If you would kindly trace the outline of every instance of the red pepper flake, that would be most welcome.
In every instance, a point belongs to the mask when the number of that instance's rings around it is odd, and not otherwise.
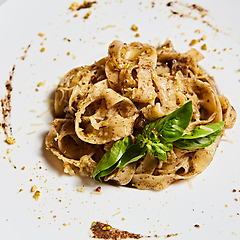
[[[101,192],[101,187],[99,187],[101,186],[97,187],[95,191],[97,192]]]
[[[233,189],[232,192],[237,192],[237,190],[235,189]]]
[[[199,228],[200,228],[200,225],[199,224],[195,224],[194,227]]]
[[[91,82],[93,83],[95,79],[95,76],[91,76]]]

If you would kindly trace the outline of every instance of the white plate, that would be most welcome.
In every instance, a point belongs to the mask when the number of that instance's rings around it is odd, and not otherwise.
[[[173,239],[238,239],[240,235],[240,178],[239,143],[240,129],[238,120],[233,129],[227,131],[228,137],[234,140],[233,144],[222,140],[212,163],[203,173],[190,181],[194,188],[190,188],[187,180],[177,183],[162,191],[140,191],[135,189],[101,184],[103,194],[97,195],[90,193],[100,185],[91,180],[80,176],[70,176],[63,174],[61,162],[45,149],[44,139],[53,118],[51,111],[40,117],[52,104],[43,100],[53,99],[56,86],[60,78],[73,67],[89,64],[107,55],[107,45],[116,38],[128,43],[133,41],[148,42],[156,45],[159,40],[163,43],[167,38],[171,39],[177,51],[182,52],[190,49],[189,43],[193,39],[199,39],[205,34],[207,38],[194,46],[204,54],[206,58],[199,64],[215,78],[220,92],[228,97],[239,114],[240,110],[240,45],[239,14],[240,2],[232,0],[226,1],[213,1],[189,0],[188,4],[198,4],[209,11],[203,19],[199,11],[188,8],[185,1],[175,3],[167,8],[168,1],[138,1],[134,0],[110,1],[100,0],[89,9],[83,9],[75,13],[68,9],[73,1],[69,0],[36,1],[26,0],[6,0],[0,7],[0,88],[1,100],[6,94],[5,84],[14,65],[16,66],[12,80],[11,104],[12,108],[10,121],[16,144],[10,146],[4,142],[5,136],[1,129],[0,138],[0,239],[56,239],[61,240],[70,237],[77,239],[92,239],[90,229],[92,221],[108,222],[112,227],[148,236],[152,239],[159,237],[163,238],[170,234],[177,234]],[[41,193],[40,199],[36,202],[31,191],[33,184],[37,186]],[[131,27],[134,23],[138,27],[140,37],[136,37]],[[83,193],[76,190],[84,185],[87,190]],[[207,45],[208,51],[200,50],[203,43]],[[92,11],[88,19],[83,18],[88,11]],[[45,85],[38,87],[38,83],[45,81]],[[38,36],[40,32],[45,33],[44,37]],[[172,15],[171,10],[180,13]],[[181,14],[189,15],[188,17],[180,17]],[[42,47],[46,48],[44,52],[39,51]],[[194,31],[200,28],[200,34]],[[194,227],[197,223],[201,228]],[[41,126],[31,126],[36,123]],[[26,57],[22,61],[21,56]]]

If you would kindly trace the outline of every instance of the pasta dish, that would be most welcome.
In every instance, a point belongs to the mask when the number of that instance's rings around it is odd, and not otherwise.
[[[236,120],[236,113],[226,96],[218,94],[214,79],[208,75],[199,67],[198,62],[203,59],[203,55],[194,48],[185,53],[179,53],[174,50],[172,43],[168,40],[156,48],[150,45],[137,42],[127,44],[115,39],[108,47],[108,56],[103,58],[89,66],[82,66],[70,70],[59,83],[55,95],[55,117],[46,139],[46,147],[63,162],[64,172],[73,175],[78,171],[92,178],[98,182],[113,180],[120,185],[128,185],[141,189],[161,190],[168,187],[172,183],[179,180],[192,178],[205,170],[212,160],[220,140],[226,128],[232,128]]]

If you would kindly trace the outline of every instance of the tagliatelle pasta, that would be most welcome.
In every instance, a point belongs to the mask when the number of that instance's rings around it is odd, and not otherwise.
[[[218,94],[215,85],[215,81],[204,72],[197,64],[204,56],[194,48],[183,54],[175,52],[170,40],[155,49],[152,45],[136,42],[127,44],[115,39],[109,46],[108,56],[96,62],[90,66],[78,67],[68,72],[60,82],[57,88],[55,98],[55,118],[46,139],[46,145],[63,163],[65,173],[73,174],[77,171],[91,177],[103,155],[112,147],[115,142],[128,136],[134,140],[136,135],[140,133],[147,124],[157,119],[161,119],[174,111],[189,101],[192,101],[193,112],[191,122],[185,131],[189,132],[197,126],[226,121],[224,128],[232,128],[236,120],[236,112],[226,97]],[[220,140],[221,135],[214,143],[207,147],[195,150],[188,150],[175,147],[167,153],[167,161],[163,161],[150,153],[138,160],[116,169],[111,173],[104,177],[104,181],[114,180],[121,185],[130,184],[136,188],[160,190],[166,188],[172,183],[179,180],[192,178],[205,170],[212,160]]]

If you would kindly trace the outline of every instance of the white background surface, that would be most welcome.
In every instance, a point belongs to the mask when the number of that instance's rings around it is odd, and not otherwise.
[[[200,64],[209,74],[214,76],[221,94],[225,94],[239,113],[240,91],[240,45],[239,14],[240,2],[236,0],[226,1],[184,1],[176,3],[171,7],[166,6],[167,1],[155,1],[154,8],[151,1],[100,1],[91,8],[73,12],[68,9],[73,1],[45,0],[6,0],[0,7],[0,94],[2,99],[6,93],[5,85],[12,67],[17,66],[13,77],[12,106],[11,124],[17,143],[13,145],[7,145],[4,141],[5,137],[2,130],[0,136],[0,239],[8,240],[49,239],[66,239],[70,237],[78,239],[91,239],[90,227],[93,221],[107,222],[113,227],[157,239],[154,234],[161,239],[170,234],[179,234],[172,239],[182,240],[195,239],[240,239],[240,180],[239,143],[240,129],[238,120],[233,129],[227,131],[228,137],[234,140],[233,144],[222,140],[212,163],[202,174],[191,180],[193,186],[191,190],[187,181],[179,182],[162,191],[145,191],[102,184],[102,195],[97,195],[90,193],[99,186],[93,180],[80,176],[70,176],[63,174],[61,162],[45,149],[44,139],[54,116],[49,111],[42,117],[38,116],[53,106],[44,100],[53,99],[56,86],[60,78],[73,67],[89,64],[107,55],[107,46],[116,38],[129,43],[133,41],[149,42],[156,46],[158,41],[164,42],[168,38],[172,41],[177,51],[182,52],[189,50],[191,39],[200,39],[204,34],[208,38],[194,46],[204,54],[205,58]],[[203,19],[198,11],[187,8],[186,3],[191,4],[196,3],[209,11]],[[35,184],[41,192],[40,200],[34,201],[31,188]],[[130,27],[134,24],[138,26],[140,37],[136,38]],[[171,15],[171,9],[192,16],[182,18],[178,15]],[[76,189],[84,185],[87,189],[83,194]],[[25,60],[20,60],[23,55],[30,43]],[[90,9],[92,15],[87,19],[83,18]],[[208,51],[200,50],[203,43],[207,45]],[[38,83],[46,80],[45,86],[37,87]],[[39,31],[46,34],[44,38],[38,36]],[[33,123],[42,123],[42,126],[32,126]],[[40,52],[41,47],[45,47],[46,52]],[[207,20],[211,26],[202,21]],[[200,228],[193,227],[199,223]],[[198,28],[201,33],[195,33]],[[233,189],[238,190],[234,194]]]

